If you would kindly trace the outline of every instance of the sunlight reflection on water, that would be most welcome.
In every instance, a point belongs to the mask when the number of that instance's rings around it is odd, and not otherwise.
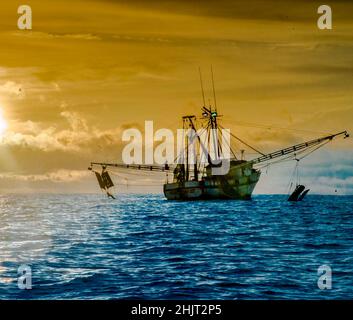
[[[305,202],[295,204],[286,202],[284,196],[255,196],[253,201],[171,202],[158,195],[124,195],[115,201],[93,195],[1,195],[0,200],[0,298],[67,299],[149,298],[154,299],[203,299],[222,298],[226,299],[297,298],[352,298],[353,226],[353,197],[309,196]],[[334,286],[332,290],[324,292],[317,288],[317,268],[324,263],[332,266],[334,275]],[[33,289],[23,293],[17,287],[17,269],[22,263],[32,266],[33,280]]]

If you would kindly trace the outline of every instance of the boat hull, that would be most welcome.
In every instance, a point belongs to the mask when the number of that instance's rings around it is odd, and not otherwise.
[[[250,164],[231,168],[229,174],[222,176],[211,176],[211,175],[200,181],[187,181],[182,183],[178,182],[170,183],[165,184],[163,189],[165,197],[169,200],[214,200],[218,199],[241,200],[250,200],[253,191],[260,177],[260,171],[252,169]]]

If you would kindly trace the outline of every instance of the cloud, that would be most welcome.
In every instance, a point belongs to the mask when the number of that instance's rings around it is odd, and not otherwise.
[[[78,181],[91,175],[87,170],[71,170],[61,169],[59,170],[50,172],[43,174],[22,174],[10,173],[0,174],[0,180],[8,179],[17,181],[28,182],[39,182],[48,181],[56,183],[70,182]]]
[[[300,183],[304,185],[311,190],[310,194],[327,194],[346,195],[353,194],[353,170],[352,159],[353,153],[346,151],[334,151],[330,148],[320,149],[320,150],[301,160],[299,164],[299,175]],[[294,182],[292,174],[297,163],[293,160],[272,165],[267,168],[263,168],[261,178],[255,190],[256,193],[274,193],[283,194],[287,193],[290,182]]]
[[[66,34],[52,33],[40,32],[36,31],[26,32],[17,31],[15,32],[11,32],[12,37],[13,36],[24,37],[34,39],[48,40],[53,39],[62,39],[83,40],[101,40],[99,36],[88,33],[86,34],[82,34],[78,33],[74,34]]]
[[[64,117],[68,122],[73,131],[85,131],[87,132],[88,131],[88,127],[86,121],[78,115],[79,114],[74,112],[68,111],[64,111],[59,114]]]
[[[7,81],[3,84],[0,84],[0,93],[5,93],[16,96],[20,97],[24,97],[24,93],[21,84],[11,81]]]
[[[332,193],[336,191],[338,189],[345,194],[352,194],[353,192],[353,176],[345,178],[329,177],[324,177],[318,177],[316,181],[316,193]],[[336,188],[335,189],[334,191],[332,187]]]
[[[0,139],[0,145],[5,146],[17,146],[34,149],[47,152],[56,151],[62,151],[81,152],[90,150],[90,147],[100,144],[109,145],[117,144],[120,140],[119,129],[110,129],[102,131],[95,127],[90,127],[84,118],[83,118],[76,112],[64,110],[59,114],[65,119],[69,127],[69,128],[60,130],[55,126],[45,126],[39,123],[28,121],[18,125],[24,128],[19,132],[7,131]]]
[[[152,11],[168,13],[172,12],[176,14],[194,17],[209,17],[229,19],[259,20],[274,21],[308,21],[316,11],[319,4],[315,1],[302,0],[298,1],[294,4],[288,1],[254,0],[250,2],[246,0],[220,0],[216,1],[212,0],[202,0],[202,5],[199,1],[181,0],[152,0],[148,1],[142,0],[131,0],[127,2],[131,8],[135,8]],[[127,0],[104,0],[107,2],[126,5]]]
[[[22,68],[0,67],[0,92],[2,100],[6,100],[14,106],[14,98],[17,98],[21,100],[31,101],[31,99],[40,100],[41,102],[45,102],[47,97],[45,95],[50,93],[53,94],[59,94],[61,90],[60,85],[56,82],[51,82],[40,80],[39,77],[44,70],[40,68]]]

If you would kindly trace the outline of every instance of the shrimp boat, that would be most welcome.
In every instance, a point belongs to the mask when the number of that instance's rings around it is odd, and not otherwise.
[[[109,169],[127,169],[166,172],[169,178],[172,173],[172,181],[164,183],[163,191],[167,200],[212,200],[219,199],[242,200],[249,200],[260,177],[262,168],[266,165],[283,160],[293,159],[297,160],[316,150],[337,137],[349,137],[347,131],[340,132],[297,144],[266,154],[249,144],[239,137],[229,132],[229,136],[239,144],[244,145],[260,156],[248,160],[244,160],[244,150],[241,150],[240,156],[235,153],[231,146],[231,139],[225,139],[221,136],[224,129],[220,123],[220,116],[217,111],[216,98],[213,84],[214,104],[206,106],[201,76],[200,76],[203,99],[204,104],[201,109],[201,118],[194,115],[187,115],[182,117],[183,129],[193,132],[192,136],[186,134],[184,147],[174,163],[167,163],[163,166],[159,165],[132,164],[128,165],[119,163],[92,162],[89,169],[95,173],[101,188],[109,197],[113,197],[110,188],[114,185],[108,173]],[[227,171],[223,173],[214,172],[224,166],[224,161],[228,161]],[[229,154],[226,159],[222,151],[224,147],[229,147]],[[193,141],[193,148],[190,150],[190,141]],[[96,167],[101,168],[99,172]]]
[[[251,160],[238,159],[234,151],[230,149],[233,157],[229,159],[229,170],[225,175],[213,174],[213,170],[220,166],[221,159],[220,148],[221,144],[219,142],[215,144],[216,148],[215,156],[213,159],[208,153],[206,163],[198,162],[195,156],[196,161],[190,163],[189,147],[185,148],[184,156],[179,156],[186,159],[184,163],[166,164],[164,166],[136,164],[128,165],[116,163],[92,162],[89,169],[95,172],[101,189],[106,192],[108,196],[113,197],[109,190],[114,184],[108,173],[110,168],[114,168],[165,172],[173,175],[173,181],[164,183],[163,190],[165,197],[169,200],[193,200],[230,199],[249,200],[257,183],[260,179],[261,171],[259,165],[265,163],[270,163],[279,159],[287,159],[292,158],[298,159],[299,155],[304,155],[317,149],[339,136],[348,137],[347,131],[343,131],[338,133],[329,135],[295,145],[266,154],[262,154],[258,157]],[[217,112],[207,107],[202,107],[202,118],[208,120],[205,129],[207,133],[206,140],[211,141],[213,133],[220,128],[217,120],[219,116]],[[188,126],[193,129],[199,142],[202,146],[201,135],[196,134],[201,131],[196,129],[195,121],[197,117],[188,115],[183,117],[183,127]],[[232,133],[232,137],[251,148],[260,154],[260,152]],[[97,171],[97,167],[101,167],[101,172]]]
[[[165,197],[169,200],[191,200],[224,199],[250,199],[253,191],[260,177],[261,171],[254,168],[252,162],[236,158],[234,151],[230,149],[234,158],[229,158],[228,169],[225,174],[214,174],[213,170],[223,165],[222,161],[227,160],[222,157],[221,144],[220,139],[222,136],[218,122],[219,115],[216,110],[212,110],[212,106],[206,107],[202,107],[202,120],[206,120],[206,125],[197,130],[195,122],[197,117],[193,116],[183,116],[183,128],[188,127],[192,129],[192,132],[200,132],[204,129],[207,133],[201,138],[201,134],[197,134],[197,138],[201,151],[206,149],[205,144],[210,150],[213,146],[213,157],[210,152],[204,151],[204,159],[206,154],[207,159],[206,163],[201,163],[200,157],[195,157],[190,169],[189,158],[190,148],[186,147],[185,154],[186,152],[185,163],[178,163],[173,172],[173,182],[163,184],[163,189]],[[186,143],[187,147],[190,144]]]

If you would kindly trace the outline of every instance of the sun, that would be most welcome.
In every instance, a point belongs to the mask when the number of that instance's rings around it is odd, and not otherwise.
[[[3,116],[3,113],[1,107],[0,109],[0,135],[4,133],[7,128],[7,123]]]

